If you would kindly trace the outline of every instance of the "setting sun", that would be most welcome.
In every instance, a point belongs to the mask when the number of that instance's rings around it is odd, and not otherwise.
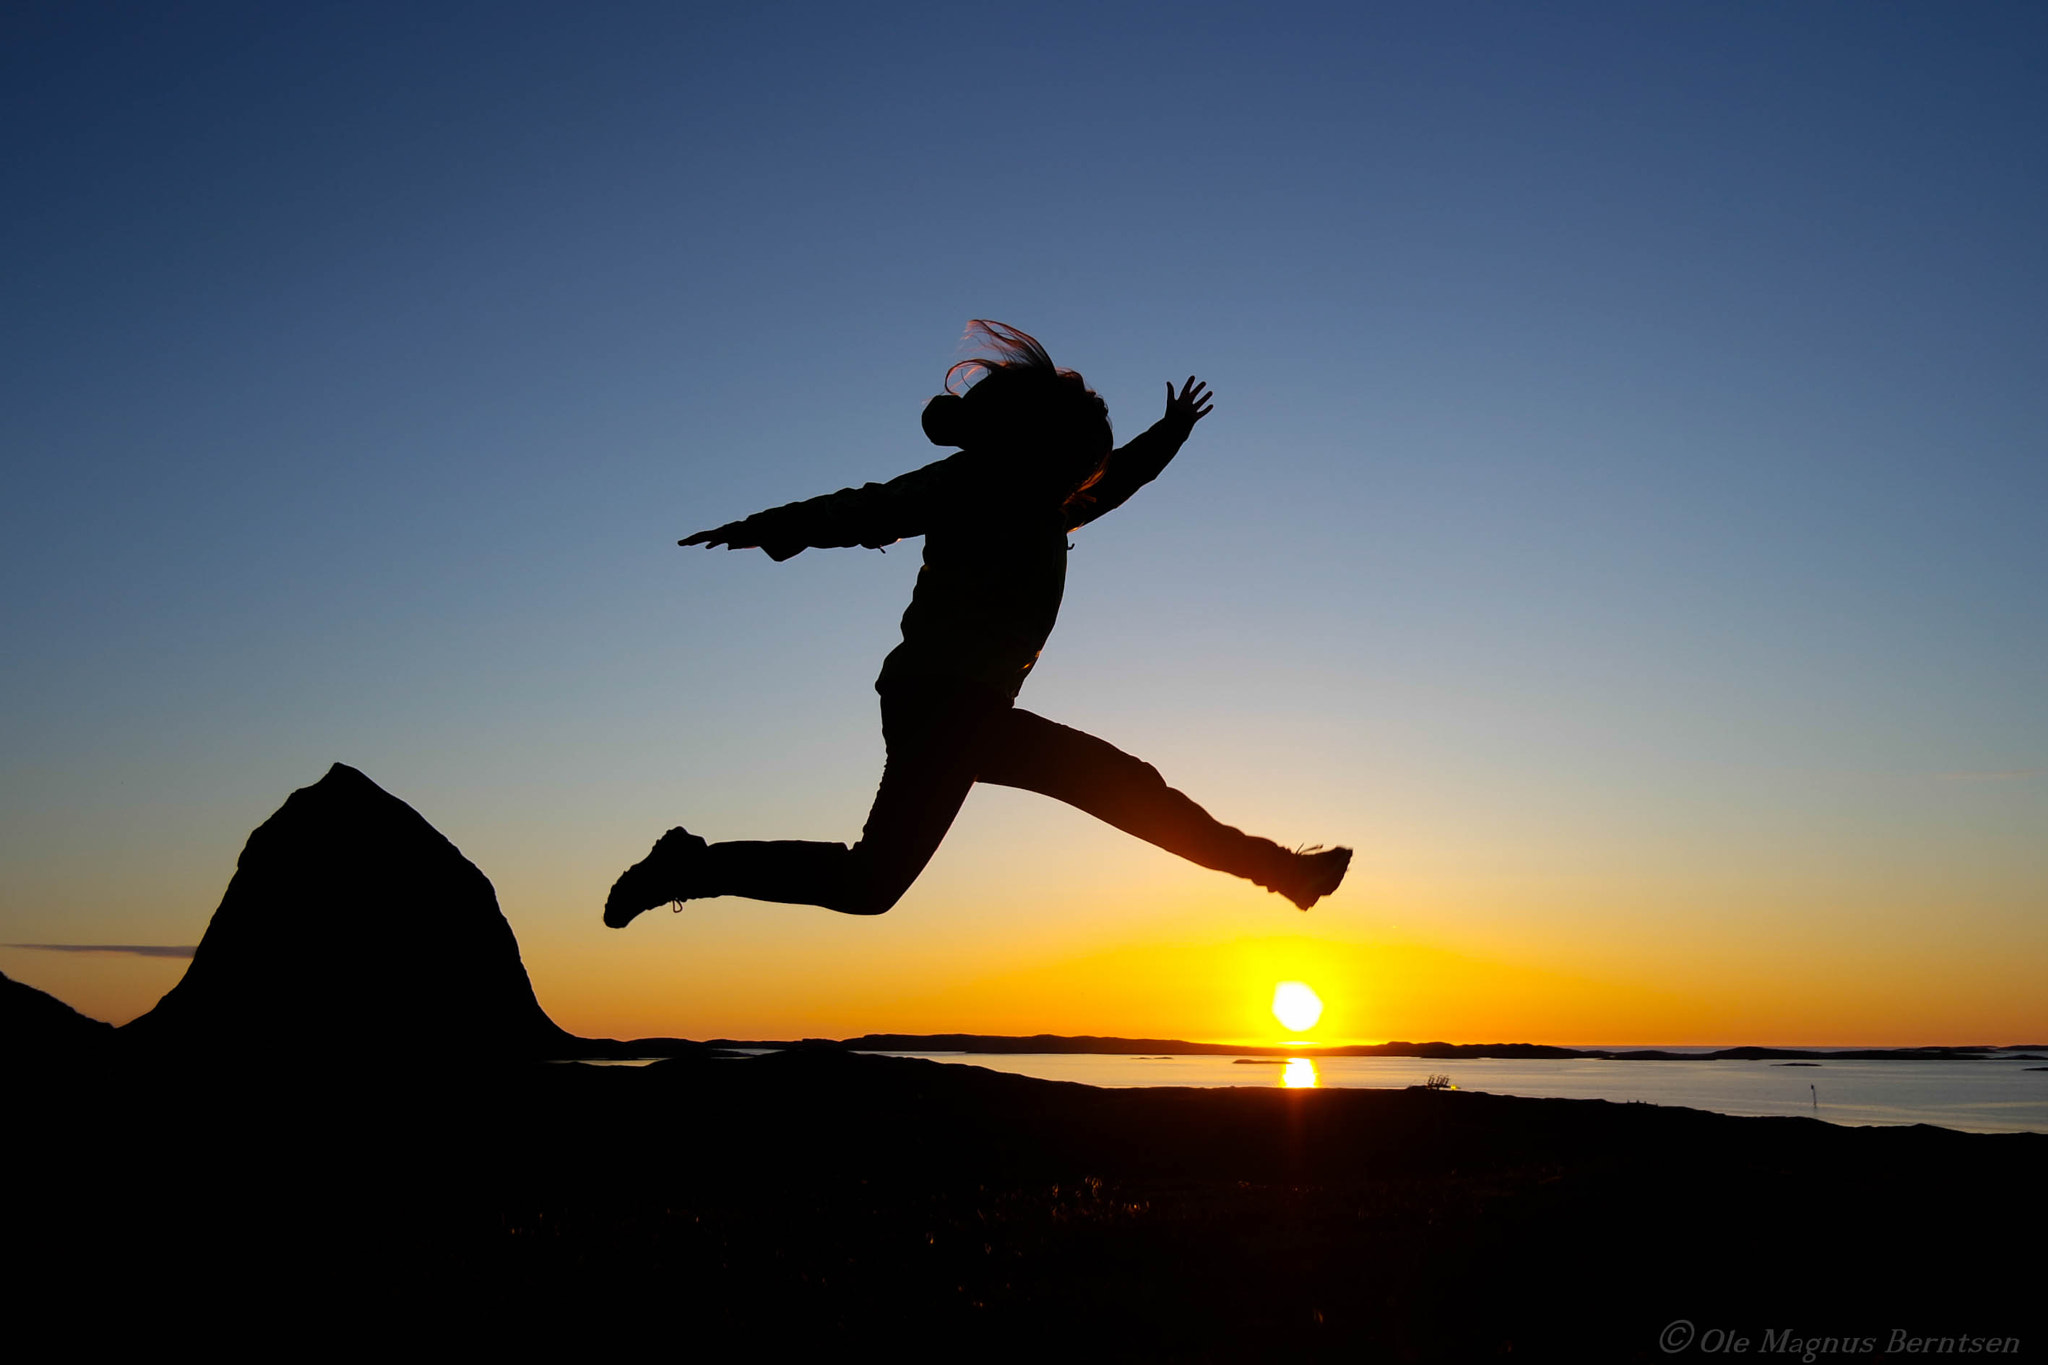
[[[1314,1027],[1321,1017],[1324,1007],[1322,1000],[1307,984],[1297,981],[1285,981],[1276,986],[1271,1007],[1273,1015],[1290,1031],[1302,1032]]]

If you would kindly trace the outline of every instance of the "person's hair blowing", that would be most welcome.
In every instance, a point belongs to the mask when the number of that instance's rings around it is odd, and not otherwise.
[[[968,448],[1008,448],[1021,455],[1072,463],[1076,495],[1098,480],[1114,441],[1106,404],[1075,371],[1057,367],[1040,342],[1020,329],[990,319],[971,319],[965,336],[984,353],[949,367],[943,392],[926,403],[922,428],[933,443]]]

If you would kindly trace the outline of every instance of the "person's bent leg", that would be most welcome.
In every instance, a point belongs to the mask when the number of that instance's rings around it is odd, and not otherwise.
[[[957,696],[953,690],[893,690],[881,699],[888,757],[880,787],[859,842],[854,845],[804,841],[735,841],[710,845],[702,851],[697,896],[735,895],[774,902],[817,905],[846,914],[873,915],[889,911],[921,873],[943,839],[973,783],[981,738],[1005,708],[975,695]]]
[[[708,845],[701,855],[701,874],[692,881],[692,898],[734,895],[762,901],[820,906],[849,913],[879,913],[889,907],[868,908],[875,899],[862,884],[852,852],[844,843],[783,840],[779,841],[730,841]]]

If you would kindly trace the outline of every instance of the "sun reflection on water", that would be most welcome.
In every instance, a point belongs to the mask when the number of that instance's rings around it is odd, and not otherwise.
[[[1312,1059],[1305,1057],[1289,1058],[1281,1075],[1281,1085],[1287,1088],[1316,1088],[1319,1084],[1319,1077]]]

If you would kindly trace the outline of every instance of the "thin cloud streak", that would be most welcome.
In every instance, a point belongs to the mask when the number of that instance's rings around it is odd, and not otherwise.
[[[148,945],[9,943],[1,946],[8,948],[71,953],[98,954],[124,954],[148,957],[191,959],[196,951],[196,945]]]

